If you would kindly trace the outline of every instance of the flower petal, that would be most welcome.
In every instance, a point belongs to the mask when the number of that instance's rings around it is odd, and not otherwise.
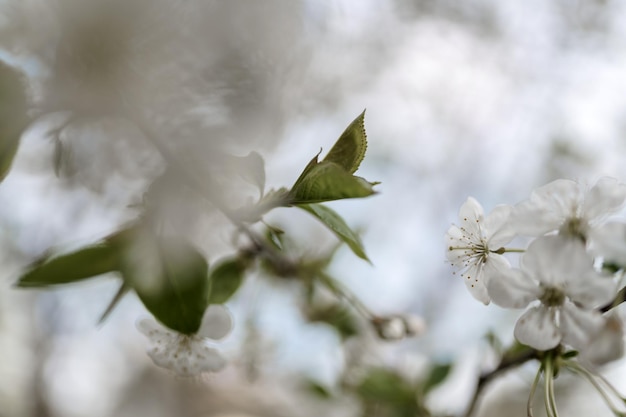
[[[502,270],[498,275],[491,276],[487,283],[487,287],[488,293],[495,304],[505,308],[521,308],[525,307],[532,301],[537,299],[541,293],[538,285],[521,271],[516,269]]]
[[[557,346],[561,340],[561,334],[554,320],[554,312],[541,305],[536,307],[531,308],[524,313],[517,321],[514,331],[515,338],[521,343],[532,347],[539,350],[548,350]]]
[[[499,205],[493,209],[489,215],[485,218],[484,225],[484,232],[486,235],[490,251],[491,250],[496,250],[508,243],[512,240],[516,233],[515,229],[512,228],[509,220],[513,209],[512,206],[506,205]]]
[[[468,290],[474,298],[486,305],[488,305],[490,301],[490,298],[488,294],[487,289],[483,280],[482,269],[483,264],[481,263],[477,265],[476,263],[470,265],[466,272],[460,275],[465,283]]]
[[[560,179],[540,187],[534,191],[529,199],[520,203],[515,206],[511,215],[511,225],[516,229],[519,234],[531,236],[538,236],[558,229],[567,217],[570,217],[572,213],[581,203],[581,198],[580,187],[575,181]]]
[[[570,302],[566,301],[560,310],[560,327],[563,337],[563,341],[567,344],[577,349],[581,349],[588,345],[590,339],[600,331],[604,323],[601,314],[595,311],[580,309]]]
[[[604,324],[600,332],[591,339],[589,344],[581,351],[581,361],[587,363],[592,367],[599,366],[618,359],[622,357],[624,353],[624,331],[622,322],[617,314],[611,314],[605,318]]]
[[[603,177],[587,192],[583,206],[583,216],[589,220],[601,218],[614,213],[622,207],[626,198],[626,185],[613,178]]]
[[[205,337],[216,340],[222,339],[224,337],[229,334],[233,326],[233,322],[232,317],[228,309],[224,306],[220,304],[211,304],[205,311],[200,328],[197,333],[198,336]]]
[[[596,228],[592,228],[589,233],[590,246],[590,250],[595,256],[599,256],[610,262],[613,262],[623,267],[626,266],[626,224],[618,222],[610,222]]]

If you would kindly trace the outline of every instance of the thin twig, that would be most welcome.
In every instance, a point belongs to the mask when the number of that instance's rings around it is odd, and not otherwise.
[[[480,396],[483,390],[488,383],[497,376],[508,370],[521,365],[530,360],[539,359],[538,352],[530,348],[517,354],[508,356],[506,355],[502,358],[500,364],[495,369],[480,376],[473,396],[467,411],[464,417],[470,417],[474,412]]]

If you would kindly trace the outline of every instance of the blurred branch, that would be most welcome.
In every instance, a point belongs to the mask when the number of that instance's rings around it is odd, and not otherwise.
[[[509,370],[525,363],[530,360],[539,359],[539,352],[527,346],[525,349],[509,355],[505,354],[496,368],[490,372],[484,373],[480,376],[472,399],[465,415],[465,417],[471,417],[475,410],[478,400],[481,395],[483,390],[488,383],[496,377]]]
[[[623,287],[617,294],[613,301],[612,301],[606,305],[600,308],[600,312],[604,313],[616,307],[622,303],[626,302],[626,287]]]

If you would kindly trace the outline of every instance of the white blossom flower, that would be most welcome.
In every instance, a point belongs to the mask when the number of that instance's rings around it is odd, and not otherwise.
[[[498,206],[486,217],[481,206],[474,198],[470,197],[461,207],[459,214],[460,220],[460,226],[452,225],[446,233],[447,258],[454,267],[458,268],[469,291],[476,299],[487,305],[490,300],[485,285],[489,278],[503,270],[510,268],[510,264],[502,254],[504,250],[503,245],[511,241],[514,236],[514,231],[508,227],[508,219],[513,207],[504,205]]]
[[[593,255],[600,257],[605,261],[618,265],[620,267],[626,267],[626,224],[618,222],[609,222],[591,231],[590,236],[591,244],[589,249]]]
[[[624,331],[622,321],[616,313],[612,312],[607,316],[599,332],[593,336],[586,347],[582,351],[580,357],[581,362],[588,367],[593,368],[597,367],[618,359],[622,357],[624,353]]]
[[[517,232],[523,235],[538,236],[551,232],[556,231],[566,235],[579,237],[585,241],[591,228],[598,225],[610,215],[618,211],[623,205],[626,198],[626,186],[614,179],[605,177],[598,180],[596,184],[590,188],[571,180],[559,179],[537,189],[532,193],[529,199],[520,203],[515,207],[511,216],[511,220]]]
[[[225,360],[217,350],[207,345],[207,339],[219,340],[227,335],[232,327],[232,319],[227,309],[221,305],[210,305],[205,312],[201,326],[197,333],[190,335],[182,334],[164,327],[152,319],[141,319],[137,325],[139,331],[149,338],[153,345],[146,351],[156,365],[173,371],[180,376],[193,376],[205,372],[215,372],[221,370],[226,364]]]
[[[593,260],[586,251],[584,245],[581,241],[557,235],[540,237],[532,242],[520,260],[521,270],[511,269],[496,279],[490,280],[487,284],[488,292],[495,304],[508,308],[524,308],[537,299],[539,303],[526,311],[518,320],[515,327],[514,334],[518,341],[539,350],[547,350],[555,347],[562,342],[577,349],[582,349],[589,345],[590,338],[597,334],[603,326],[604,318],[596,309],[609,303],[616,294],[616,285],[612,279],[600,275],[593,269]]]

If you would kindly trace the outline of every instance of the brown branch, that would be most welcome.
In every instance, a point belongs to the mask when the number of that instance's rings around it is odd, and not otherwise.
[[[529,347],[512,355],[504,355],[499,364],[494,370],[484,373],[480,376],[472,399],[465,415],[465,417],[471,417],[475,409],[482,391],[489,382],[504,372],[521,365],[530,360],[539,359],[539,352]]]

